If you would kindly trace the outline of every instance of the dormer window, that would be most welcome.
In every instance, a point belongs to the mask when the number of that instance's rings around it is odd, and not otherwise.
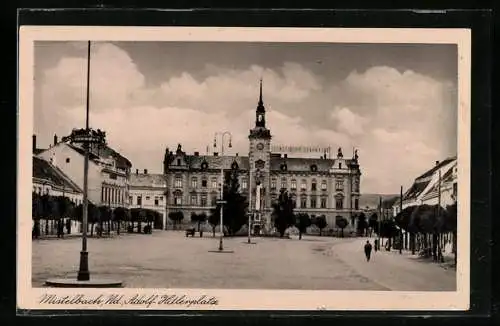
[[[238,165],[237,162],[233,162],[231,167],[233,170],[237,170],[238,169]]]
[[[313,164],[310,168],[312,172],[316,172],[317,170],[317,165]]]
[[[202,170],[206,170],[208,168],[208,164],[205,160],[203,163],[202,161],[201,168]]]
[[[338,166],[339,169],[342,169],[342,163],[339,163]]]
[[[284,162],[280,167],[282,171],[287,171],[287,166]]]
[[[181,160],[179,159],[177,159],[177,165],[180,166],[181,164]]]

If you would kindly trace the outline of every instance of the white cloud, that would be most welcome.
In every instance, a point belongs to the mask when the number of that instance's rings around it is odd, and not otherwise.
[[[340,131],[347,133],[351,135],[358,135],[362,134],[365,130],[365,126],[368,121],[368,119],[362,116],[352,112],[349,108],[340,108],[336,107],[331,113],[331,118],[337,122]]]
[[[175,148],[179,142],[187,152],[206,152],[206,146],[212,146],[214,131],[229,130],[233,136],[232,154],[248,155],[248,133],[254,122],[260,77],[264,82],[264,100],[267,110],[267,125],[271,130],[274,144],[287,144],[331,146],[334,153],[339,146],[349,155],[353,147],[359,148],[363,192],[398,192],[401,184],[407,185],[416,176],[431,166],[435,160],[441,160],[454,140],[446,135],[452,135],[450,113],[442,108],[451,105],[450,85],[411,71],[400,72],[390,67],[374,67],[364,72],[353,72],[341,83],[334,85],[326,83],[323,77],[317,75],[297,63],[286,63],[275,69],[252,66],[240,70],[207,65],[204,78],[197,77],[195,72],[164,76],[163,81],[156,86],[146,85],[146,78],[127,52],[112,44],[95,44],[91,69],[92,77],[91,126],[107,130],[109,144],[126,154],[137,168],[160,172],[165,147]],[[86,58],[84,50],[81,57],[65,57],[36,81],[41,93],[40,102],[36,103],[35,123],[41,146],[50,142],[54,133],[61,135],[69,133],[72,127],[83,125],[84,119]],[[335,96],[331,89],[341,90]]]

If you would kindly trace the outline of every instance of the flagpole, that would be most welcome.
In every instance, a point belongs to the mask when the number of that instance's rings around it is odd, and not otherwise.
[[[90,275],[88,263],[87,238],[88,216],[88,179],[89,157],[89,143],[87,142],[83,144],[84,148],[84,169],[83,188],[82,227],[82,249],[80,253],[80,263],[77,278],[78,281],[86,281],[90,280]],[[87,65],[86,106],[86,132],[89,133],[89,107],[90,85],[90,66],[91,44],[90,39],[88,42]]]

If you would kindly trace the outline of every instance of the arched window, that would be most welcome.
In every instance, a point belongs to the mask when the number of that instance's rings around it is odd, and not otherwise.
[[[191,182],[191,187],[193,188],[197,188],[198,185],[197,184],[198,179],[196,177],[192,177]]]
[[[301,184],[301,190],[306,190],[307,188],[307,181],[306,179],[302,179]]]
[[[287,189],[287,182],[286,178],[282,178],[281,181],[281,189]]]
[[[313,179],[311,185],[311,189],[312,191],[316,191],[317,189],[317,183],[316,179]]]
[[[295,179],[292,179],[291,182],[291,188],[292,190],[296,190],[297,186],[297,183]]]

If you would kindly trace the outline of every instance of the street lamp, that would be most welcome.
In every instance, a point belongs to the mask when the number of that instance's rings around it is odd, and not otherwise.
[[[219,132],[215,133],[214,138],[214,148],[218,147],[217,146],[217,136],[221,137],[220,145],[221,147],[221,161],[220,194],[220,198],[219,202],[221,206],[220,207],[220,233],[219,247],[218,249],[221,253],[223,250],[223,238],[224,234],[223,215],[223,206],[225,203],[223,196],[224,178],[224,167],[223,163],[224,163],[223,159],[224,153],[224,142],[225,136],[229,136],[229,140],[228,147],[231,148],[232,146],[232,136],[230,132],[226,131],[224,132]]]
[[[114,280],[98,280],[90,281],[90,274],[88,264],[87,237],[88,215],[88,180],[89,158],[89,148],[91,144],[96,144],[100,145],[105,144],[106,133],[99,129],[94,130],[89,127],[89,112],[90,78],[90,65],[91,41],[88,41],[87,83],[86,94],[86,124],[84,129],[73,129],[70,135],[63,140],[68,140],[72,143],[81,143],[84,150],[84,165],[83,188],[82,223],[82,249],[80,253],[80,260],[79,269],[76,282],[63,279],[54,279],[46,281],[46,285],[58,287],[120,287],[122,282]]]

